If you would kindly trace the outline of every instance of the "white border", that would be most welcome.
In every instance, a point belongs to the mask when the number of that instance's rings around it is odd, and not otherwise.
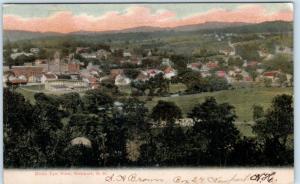
[[[176,3],[174,2],[181,3],[194,3],[198,2],[207,3],[220,3],[233,2],[240,3],[254,3],[283,2],[292,2],[294,5],[293,10],[294,8],[294,68],[294,105],[295,109],[294,118],[295,134],[294,145],[295,149],[294,156],[294,171],[295,183],[300,184],[300,172],[299,168],[300,164],[300,150],[298,145],[300,144],[300,125],[297,123],[300,122],[300,97],[296,94],[300,93],[300,72],[299,73],[296,71],[300,71],[300,45],[299,46],[300,23],[298,19],[300,13],[298,9],[300,5],[299,1],[285,0],[230,0],[232,1],[224,0],[167,0],[138,0],[134,1],[130,0],[106,0],[102,1],[96,0],[86,0],[88,1],[80,0],[0,0],[1,7],[0,11],[1,15],[0,34],[0,53],[3,53],[3,39],[2,20],[3,4],[8,3],[40,3],[44,4],[57,3],[61,4],[66,3]],[[0,160],[1,178],[0,183],[3,183],[3,120],[3,95],[0,95],[0,156]],[[2,75],[3,67],[2,69],[3,54],[0,54],[0,62],[1,60],[0,69],[1,72],[0,79],[2,81]],[[3,94],[3,87],[0,81],[0,93]]]

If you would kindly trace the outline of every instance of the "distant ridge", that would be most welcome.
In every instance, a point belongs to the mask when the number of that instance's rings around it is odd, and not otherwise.
[[[280,21],[270,21],[268,22],[264,22],[255,24],[240,22],[209,22],[198,24],[180,26],[172,28],[165,28],[148,26],[144,26],[120,30],[104,31],[97,32],[85,31],[80,31],[68,33],[46,32],[34,32],[18,30],[4,30],[3,32],[4,40],[16,41],[21,40],[34,39],[50,37],[69,36],[75,36],[82,35],[86,36],[114,34],[123,33],[121,34],[132,33],[141,33],[164,32],[178,32],[199,31],[214,30],[220,32],[224,31],[225,32],[266,32],[271,31],[269,32],[282,31],[287,31],[293,28],[292,22]]]

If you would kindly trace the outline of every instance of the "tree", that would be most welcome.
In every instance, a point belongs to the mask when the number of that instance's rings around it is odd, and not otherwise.
[[[229,160],[229,164],[233,166],[242,166],[240,165],[247,166],[253,166],[264,165],[266,158],[264,158],[263,153],[262,147],[258,142],[256,139],[243,137],[242,139],[238,140],[238,142],[234,145],[234,149],[230,155]]]
[[[154,119],[156,121],[160,121],[158,122],[164,121],[171,122],[182,117],[182,113],[180,108],[173,102],[170,102],[159,100],[156,106],[154,107],[153,108],[150,117]]]
[[[140,71],[136,69],[125,69],[124,72],[125,75],[131,79],[134,79],[139,75]]]
[[[81,109],[82,109],[83,105],[82,100],[81,102],[81,98],[79,94],[75,92],[70,92],[72,93],[68,93],[64,94],[60,97],[61,101],[61,103],[62,107],[68,110],[69,112],[74,113],[75,113]]]
[[[228,65],[231,66],[242,67],[244,63],[244,61],[242,59],[238,58],[229,57],[228,61]]]
[[[215,98],[209,97],[201,104],[196,105],[188,115],[188,117],[192,118],[195,123],[193,127],[193,136],[200,138],[195,140],[195,146],[199,146],[197,142],[202,140],[201,147],[205,146],[205,150],[207,158],[208,163],[213,164],[226,165],[228,156],[233,149],[234,144],[235,144],[239,137],[239,132],[236,128],[233,123],[235,121],[236,117],[233,106],[229,105],[228,103],[218,104]]]
[[[78,167],[82,168],[83,167],[91,167],[96,166],[96,164],[95,159],[94,161],[95,156],[92,149],[83,145],[75,145],[73,146],[69,145],[64,152],[65,157],[68,164],[67,166],[70,167]]]
[[[253,105],[252,110],[253,108],[253,120],[255,121],[263,117],[264,115],[264,110],[262,106],[257,105]]]
[[[98,114],[96,113],[98,113],[107,111],[112,105],[113,101],[112,97],[109,96],[109,95],[102,93],[100,89],[94,89],[96,90],[91,90],[87,91],[83,97],[83,101],[84,103],[85,109],[92,113]]]
[[[264,86],[267,87],[271,87],[272,85],[272,79],[266,78],[264,78],[263,83],[264,81]]]
[[[46,162],[46,158],[43,153],[40,152],[33,139],[34,134],[33,130],[35,126],[32,118],[33,110],[33,106],[29,102],[25,101],[25,98],[20,94],[10,90],[4,87],[3,96],[3,132],[4,154],[4,167],[7,168],[28,168],[32,168],[44,166]]]
[[[286,145],[287,139],[289,135],[293,134],[293,121],[294,117],[293,112],[293,103],[292,96],[284,94],[284,95],[275,96],[272,102],[271,108],[266,111],[264,118],[256,120],[256,124],[253,128],[254,132],[258,134],[261,137],[265,139],[268,138],[274,139],[278,139],[283,145]]]
[[[145,103],[135,98],[130,98],[123,102],[122,110],[121,113],[124,120],[123,124],[126,128],[128,132],[128,136],[138,135],[139,134],[143,133],[148,130],[149,130],[150,126],[148,123],[147,115],[148,111],[149,110],[145,107]]]

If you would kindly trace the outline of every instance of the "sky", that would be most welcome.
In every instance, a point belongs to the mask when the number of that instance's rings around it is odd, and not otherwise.
[[[218,21],[219,22],[237,22],[258,23],[266,21],[282,20],[287,21],[293,21],[293,7],[292,3],[189,3],[182,3],[178,4],[5,4],[3,10],[3,24],[5,30],[19,30],[45,32],[55,32],[66,33],[80,31],[104,31],[119,30],[143,26],[151,26],[164,28]]]

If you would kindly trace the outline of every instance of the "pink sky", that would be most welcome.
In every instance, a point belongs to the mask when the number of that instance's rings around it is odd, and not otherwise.
[[[32,18],[28,19],[15,15],[4,15],[3,19],[4,25],[4,29],[9,30],[20,30],[46,32],[56,32],[65,33],[79,31],[101,31],[118,30],[142,26],[167,27],[173,27],[214,21],[225,22],[238,22],[257,23],[267,21],[280,20],[289,21],[293,21],[293,11],[285,9],[271,13],[267,11],[264,7],[257,5],[244,5],[236,9],[231,11],[219,8],[220,9],[212,9],[206,12],[191,15],[180,19],[176,17],[176,12],[174,12],[167,10],[152,12],[149,8],[141,6],[134,6],[127,9],[125,13],[113,12],[115,11],[108,12],[98,17],[86,15],[87,14],[75,15],[68,11],[64,11],[58,12],[48,17],[42,18]]]

